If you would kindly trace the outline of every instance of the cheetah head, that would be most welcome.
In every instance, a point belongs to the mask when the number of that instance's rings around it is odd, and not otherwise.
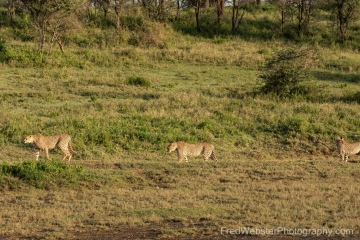
[[[33,143],[35,140],[33,136],[34,135],[28,135],[30,136],[26,136],[24,140],[24,143]]]
[[[341,144],[343,144],[345,140],[344,139],[342,136],[336,138],[336,143]]]
[[[337,136],[336,141],[343,141],[345,139],[341,136],[339,137],[338,138]]]
[[[169,153],[176,150],[177,148],[178,147],[176,142],[173,142],[175,143],[171,143],[167,148],[168,152]]]

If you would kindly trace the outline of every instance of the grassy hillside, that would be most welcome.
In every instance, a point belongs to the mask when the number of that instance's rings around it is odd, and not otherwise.
[[[226,66],[209,63],[173,63],[166,61],[140,61],[115,67],[69,68],[18,68],[3,66],[1,78],[1,166],[19,164],[25,172],[23,176],[15,171],[3,171],[1,187],[5,202],[1,206],[3,235],[66,238],[79,235],[83,230],[112,233],[121,226],[130,226],[133,232],[145,227],[145,234],[155,229],[157,237],[196,236],[221,236],[220,227],[235,228],[241,227],[262,228],[309,228],[352,229],[358,234],[357,182],[359,173],[357,157],[352,157],[349,163],[341,163],[335,151],[334,137],[341,135],[351,141],[358,140],[359,129],[358,96],[358,73],[336,69],[329,63],[343,55],[348,59],[356,59],[356,55],[349,52],[331,55],[329,50],[323,50],[324,55],[333,56],[334,60],[327,58],[312,69],[315,78],[312,83],[317,92],[309,98],[301,96],[287,100],[252,94],[261,84],[258,79],[259,70],[231,64]],[[80,153],[74,156],[70,169],[44,162],[46,168],[30,164],[35,158],[34,149],[22,142],[25,135],[35,133],[49,135],[62,132],[72,134],[74,148]],[[177,140],[192,142],[213,141],[220,162],[203,163],[202,159],[190,158],[190,163],[178,164],[176,155],[165,153],[168,143]],[[256,44],[243,43],[250,46],[249,56],[262,62],[267,56],[256,50]],[[54,160],[62,158],[59,150],[50,153]],[[149,49],[143,57],[148,57],[154,50]],[[139,84],[134,86],[132,80],[137,79]],[[209,45],[216,50],[217,44]]]
[[[353,155],[348,163],[343,163],[335,151],[334,138],[339,135],[350,141],[359,141],[360,59],[357,51],[333,46],[306,45],[316,52],[316,57],[309,70],[312,78],[306,85],[313,91],[287,98],[256,94],[263,83],[260,79],[264,64],[277,51],[286,47],[296,49],[304,46],[279,39],[254,41],[237,37],[206,38],[181,34],[161,24],[155,23],[156,39],[167,45],[102,47],[93,45],[88,47],[69,44],[64,54],[56,50],[50,55],[39,53],[32,42],[9,40],[2,42],[3,52],[10,59],[1,65],[0,80],[0,190],[3,197],[0,201],[0,236],[67,239],[76,237],[87,239],[98,236],[128,236],[173,238],[177,237],[210,238],[229,237],[221,234],[221,226],[231,230],[246,226],[255,229],[276,229],[280,227],[304,229],[351,229],[353,238],[359,234],[359,159]],[[46,161],[42,152],[40,161],[36,164],[34,147],[22,143],[25,135],[37,133],[52,135],[62,132],[70,133],[77,153],[70,166],[60,163],[61,155],[59,150],[50,151],[53,162]],[[190,158],[190,163],[177,163],[176,154],[165,153],[169,142],[181,140],[190,142],[209,141],[214,143],[219,161],[204,163],[201,158]],[[10,29],[1,29],[2,33],[9,33]]]
[[[269,154],[278,157],[289,156],[293,153],[329,155],[334,151],[333,138],[339,134],[350,140],[357,140],[359,122],[358,113],[359,92],[358,84],[359,76],[356,70],[347,71],[334,69],[330,64],[336,60],[341,67],[349,61],[355,61],[348,68],[356,68],[356,54],[346,53],[345,61],[341,62],[339,56],[321,61],[311,70],[314,78],[309,84],[315,91],[308,95],[286,100],[267,96],[253,94],[261,85],[259,77],[260,70],[232,65],[174,63],[163,61],[135,61],[135,65],[127,65],[112,67],[94,67],[86,69],[70,68],[23,68],[3,67],[1,93],[1,114],[2,128],[0,138],[2,146],[19,147],[24,135],[35,133],[52,134],[58,132],[67,132],[72,135],[82,158],[95,159],[99,157],[100,153],[112,155],[127,151],[162,152],[170,141],[181,140],[194,142],[199,141],[213,141],[226,151],[240,150],[244,152],[256,152],[265,158]],[[249,44],[254,50],[247,55],[262,62],[267,57],[256,51],[256,44]],[[128,79],[140,79],[140,85],[133,85]],[[16,160],[5,155],[3,160]],[[238,55],[246,54],[246,51],[238,50]],[[325,59],[328,50],[321,50]],[[147,82],[149,86],[142,86],[141,80]],[[217,44],[209,46],[216,51]],[[262,148],[267,150],[263,153],[257,150]],[[155,53],[148,50],[146,56]],[[279,152],[279,148],[288,150]]]

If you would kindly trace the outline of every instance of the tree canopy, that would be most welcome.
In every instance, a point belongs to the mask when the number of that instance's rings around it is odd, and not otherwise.
[[[149,22],[158,22],[170,24],[177,30],[187,33],[208,37],[212,37],[220,35],[239,36],[253,38],[251,31],[255,27],[259,36],[273,37],[277,36],[289,39],[302,39],[310,38],[314,39],[314,35],[319,34],[316,25],[324,19],[328,21],[327,29],[322,29],[321,38],[327,37],[328,43],[335,42],[345,43],[346,41],[360,38],[356,33],[360,10],[360,0],[259,0],[166,0],[142,0],[138,1],[134,0],[0,0],[0,13],[2,17],[0,21],[0,27],[11,27],[18,37],[36,42],[40,51],[52,51],[53,43],[57,43],[62,51],[64,51],[64,41],[71,41],[67,34],[69,30],[77,29],[81,30],[94,28],[99,28],[105,31],[105,38],[121,41],[124,30],[147,32],[145,25]],[[127,41],[131,44],[141,44],[144,40],[143,36]],[[245,15],[253,15],[257,22],[243,21]],[[267,12],[274,17],[270,18],[257,17],[263,12]],[[25,30],[31,27],[31,31]]]

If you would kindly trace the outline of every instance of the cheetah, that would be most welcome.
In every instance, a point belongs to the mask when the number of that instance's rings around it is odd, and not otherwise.
[[[341,160],[347,162],[350,155],[354,155],[360,152],[360,142],[358,142],[350,143],[344,140],[343,137],[337,137],[336,139],[336,143],[337,149],[341,157]]]
[[[46,155],[46,159],[50,160],[48,150],[56,148],[54,147],[59,147],[64,154],[64,156],[62,160],[63,162],[68,156],[68,162],[69,164],[72,156],[70,153],[69,148],[74,154],[78,153],[74,151],[71,144],[71,139],[70,135],[66,134],[61,134],[53,136],[44,136],[40,134],[36,134],[34,135],[25,136],[24,143],[34,143],[37,150],[36,157],[36,161],[38,161],[40,153],[40,150],[44,150]]]
[[[209,157],[215,161],[218,161],[215,154],[215,149],[212,143],[206,142],[194,144],[190,144],[185,142],[179,141],[181,142],[174,142],[170,144],[167,148],[167,149],[169,153],[176,150],[178,155],[178,159],[180,163],[181,162],[185,159],[186,163],[188,160],[187,156],[191,156],[195,157],[200,155],[201,154],[203,155],[203,159],[207,162]]]

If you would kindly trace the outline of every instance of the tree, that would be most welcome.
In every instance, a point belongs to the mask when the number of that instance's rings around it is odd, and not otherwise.
[[[50,19],[48,21],[46,27],[46,34],[50,36],[51,36],[49,44],[50,44],[49,53],[53,52],[52,51],[53,44],[56,42],[58,45],[61,51],[64,52],[64,47],[61,39],[68,29],[76,28],[78,23],[76,16],[72,15],[69,15],[69,13],[65,11],[59,11],[55,13],[54,13]]]
[[[104,14],[104,19],[107,20],[110,9],[111,1],[109,0],[93,0],[94,4],[95,7],[96,5],[96,8],[101,8],[103,10]]]
[[[240,23],[244,16],[247,10],[248,4],[249,4],[249,0],[233,0],[232,13],[232,32],[235,33],[238,31],[238,26],[239,28]],[[241,9],[241,13],[240,11]]]
[[[312,10],[314,6],[315,0],[291,0],[291,4],[295,9],[295,16],[297,20],[297,25],[296,29],[298,37],[300,37],[303,31],[308,27],[310,20]]]
[[[121,10],[124,4],[124,1],[126,0],[114,0],[114,7],[116,18],[116,29],[119,31],[121,27],[120,16]]]
[[[85,0],[21,0],[26,8],[29,12],[31,16],[32,25],[35,29],[37,34],[39,51],[43,51],[47,36],[50,35],[51,36],[50,45],[50,52],[51,50],[52,42],[56,41],[59,45],[60,49],[63,51],[63,46],[61,40],[61,35],[72,26],[72,23],[74,23],[74,14],[77,10],[82,9]]]
[[[278,8],[280,10],[281,18],[281,32],[284,32],[284,29],[286,21],[286,16],[288,12],[291,12],[291,0],[271,0],[270,3],[275,4]]]
[[[192,0],[191,2],[193,7],[195,11],[196,27],[198,31],[202,30],[200,28],[200,12],[201,10],[202,0]]]
[[[204,7],[204,8],[208,9],[206,8],[209,8],[210,4],[210,0],[205,0]]]
[[[223,0],[217,0],[216,3],[217,1],[216,9],[218,21],[218,23],[222,23],[221,22],[223,16],[225,1]]]
[[[15,16],[16,11],[15,13],[15,11],[18,4],[18,1],[16,0],[8,0],[7,9],[8,7],[8,14],[11,20],[12,21]]]
[[[152,19],[159,20],[163,20],[165,17],[165,0],[142,0],[142,4],[147,13],[148,17]]]
[[[337,24],[339,31],[341,35],[341,40],[344,41],[348,38],[348,27],[350,23],[358,18],[359,12],[360,1],[358,0],[332,0],[332,4],[336,13]]]
[[[181,5],[180,0],[176,0],[176,14],[175,19],[178,20],[180,19],[180,13]]]

